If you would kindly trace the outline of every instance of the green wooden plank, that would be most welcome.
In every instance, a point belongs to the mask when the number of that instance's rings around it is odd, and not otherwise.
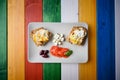
[[[43,0],[43,21],[46,22],[61,22],[61,1],[59,0]]]
[[[7,80],[7,64],[6,57],[7,49],[7,45],[6,47],[7,43],[6,42],[7,38],[6,35],[7,37],[6,31],[6,27],[7,29],[6,24],[6,0],[0,0],[0,80]]]
[[[43,21],[46,22],[60,22],[61,20],[61,1],[59,0],[43,0]],[[59,63],[46,63],[48,64],[43,64],[43,80],[61,80],[61,64]]]

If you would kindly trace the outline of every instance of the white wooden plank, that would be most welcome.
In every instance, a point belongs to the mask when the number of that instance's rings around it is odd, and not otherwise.
[[[115,45],[116,49],[115,47],[116,57],[116,80],[120,80],[120,0],[115,0]]]
[[[78,0],[61,0],[61,22],[78,22]],[[78,64],[61,64],[61,79],[64,80],[78,80]]]
[[[78,0],[61,0],[61,22],[78,22]]]

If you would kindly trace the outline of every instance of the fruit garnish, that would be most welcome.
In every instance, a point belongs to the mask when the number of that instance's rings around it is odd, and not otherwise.
[[[40,54],[43,58],[48,58],[49,56],[48,57],[49,50],[42,50],[41,49]]]
[[[44,55],[44,50],[41,50],[40,53],[40,55]]]
[[[42,57],[46,58],[50,57],[48,55],[43,55]]]

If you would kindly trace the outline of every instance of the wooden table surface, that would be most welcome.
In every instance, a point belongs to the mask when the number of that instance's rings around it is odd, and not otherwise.
[[[120,38],[118,34],[120,29],[119,26],[120,17],[119,16],[120,10],[119,6],[120,4],[120,0],[66,0],[0,0],[0,54],[0,80],[120,80],[120,65],[119,60],[120,62],[120,56],[119,52],[120,52],[119,40]],[[81,64],[68,64],[52,63],[38,64],[29,63],[27,59],[27,35],[28,23],[30,22],[84,22],[88,23],[89,28],[88,26],[89,32],[88,30],[89,44],[89,52],[88,50],[89,59],[87,63]]]

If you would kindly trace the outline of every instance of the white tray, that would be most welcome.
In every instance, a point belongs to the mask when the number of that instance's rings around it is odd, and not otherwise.
[[[65,47],[70,49],[73,50],[73,54],[67,58],[62,58],[56,57],[50,54],[52,53],[49,53],[49,58],[44,58],[41,56],[39,54],[41,50],[50,50],[50,48],[54,45],[52,41],[52,40],[48,42],[45,46],[39,46],[38,48],[30,37],[30,32],[35,29],[38,28],[43,27],[47,29],[54,34],[57,33],[61,33],[65,35],[65,37],[67,37],[73,26],[82,26],[87,28],[88,30],[88,25],[85,23],[47,23],[35,22],[31,22],[30,24],[29,22],[28,29],[28,61],[32,63],[86,63],[88,60],[88,35],[84,45],[83,46],[79,46],[71,44],[68,42],[66,41],[62,43],[64,44],[59,47]]]

